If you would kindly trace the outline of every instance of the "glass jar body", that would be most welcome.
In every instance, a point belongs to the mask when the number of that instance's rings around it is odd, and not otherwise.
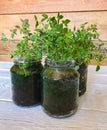
[[[43,68],[41,63],[39,62],[32,62],[30,63],[15,63],[10,70],[11,76],[12,91],[13,95],[12,97],[14,102],[15,102],[15,104],[22,106],[29,106],[33,105],[40,104],[41,100],[41,93],[42,81],[41,72]]]
[[[58,118],[65,117],[69,116],[73,114],[77,111],[78,105],[78,100],[79,82],[79,75],[77,71],[76,71],[68,65],[57,65],[53,66],[52,64],[46,64],[44,69],[43,76],[43,101],[42,103],[44,111],[48,114],[54,117],[60,117]]]
[[[87,85],[87,81],[88,69],[88,65],[84,63],[79,66],[79,70],[78,71],[80,75],[79,88],[79,96],[83,95],[86,91]]]

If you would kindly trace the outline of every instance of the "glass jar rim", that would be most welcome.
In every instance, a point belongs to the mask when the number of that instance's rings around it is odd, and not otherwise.
[[[46,59],[45,62],[45,64],[51,67],[60,67],[58,68],[67,67],[74,67],[75,65],[75,61],[74,60],[70,61],[63,61],[65,62],[56,61],[48,59]]]
[[[28,61],[26,60],[22,57],[17,57],[17,56],[13,58],[13,62],[16,64],[23,64],[24,65],[30,63],[40,63],[42,61],[30,60]]]

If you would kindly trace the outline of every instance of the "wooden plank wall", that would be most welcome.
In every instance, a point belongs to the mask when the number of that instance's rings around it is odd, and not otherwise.
[[[31,28],[32,30],[34,26],[34,22],[33,17],[35,14],[40,18],[42,13],[47,13],[50,15],[54,15],[58,12],[60,12],[66,17],[64,18],[69,18],[71,21],[70,27],[78,26],[82,23],[87,22],[90,24],[97,24],[98,30],[100,34],[100,38],[105,41],[107,40],[107,0],[94,0],[96,1],[90,0],[7,0],[3,1],[0,1],[0,36],[1,38],[1,34],[4,33],[5,33],[8,37],[10,33],[9,30],[15,26],[15,25],[20,24],[20,20],[21,18],[23,19],[28,18],[31,24]],[[10,49],[11,45],[6,46],[2,46],[1,41],[0,44],[0,60],[6,61],[11,59],[9,57],[7,54],[9,54],[9,47]]]

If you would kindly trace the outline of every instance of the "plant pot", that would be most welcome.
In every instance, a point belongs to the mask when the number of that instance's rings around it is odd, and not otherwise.
[[[73,114],[77,111],[78,105],[78,100],[79,82],[79,74],[75,69],[74,71],[73,66],[71,69],[71,63],[61,64],[55,64],[48,62],[45,66],[43,74],[43,103],[42,103],[44,111],[48,114],[54,117],[65,117],[69,116]]]
[[[10,70],[11,74],[11,80],[13,96],[12,95],[13,100],[15,103],[16,104],[22,106],[30,106],[38,104],[40,104],[41,100],[41,91],[42,83],[41,72],[43,68],[42,69],[42,64],[39,62],[31,62],[30,64],[22,63],[15,63]],[[22,68],[25,67],[26,64],[27,66],[26,68]]]
[[[86,91],[87,85],[87,78],[88,70],[88,66],[86,64],[82,64],[82,66],[81,64],[78,71],[80,74],[79,87],[79,96],[83,95]]]

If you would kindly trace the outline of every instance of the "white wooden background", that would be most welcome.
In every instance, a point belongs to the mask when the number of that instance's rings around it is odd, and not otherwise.
[[[15,105],[12,101],[11,96],[12,96],[10,78],[9,70],[13,63],[9,62],[0,62],[0,130],[107,130],[107,66],[102,66],[99,72],[95,72],[95,66],[89,66],[88,69],[88,88],[86,94],[80,97],[79,102],[79,108],[76,114],[68,118],[59,119],[55,118],[53,118],[44,113],[41,106],[33,107],[20,107]]]

